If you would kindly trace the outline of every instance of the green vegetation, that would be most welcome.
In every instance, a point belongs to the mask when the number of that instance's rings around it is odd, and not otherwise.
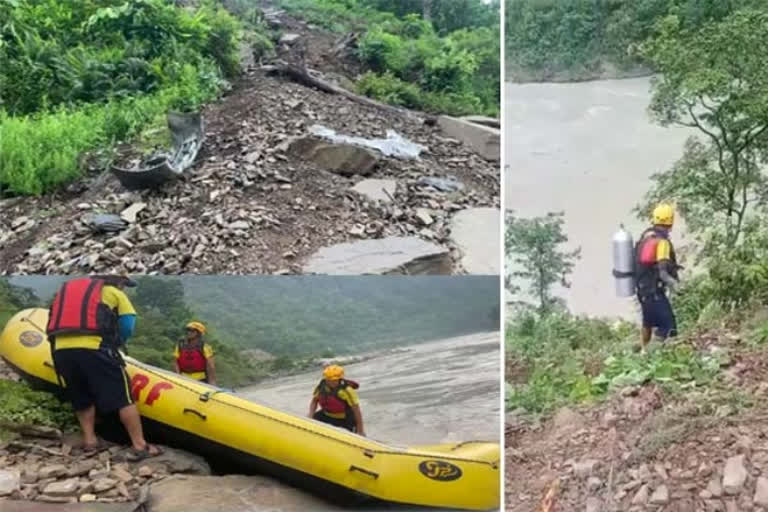
[[[458,115],[484,113],[498,116],[500,102],[500,34],[499,1],[484,4],[481,0],[392,1],[388,0],[281,0],[280,4],[288,10],[318,25],[334,31],[358,30],[364,32],[359,41],[359,56],[366,71],[357,84],[358,92],[392,104],[433,112]]]
[[[506,63],[512,80],[577,80],[606,76],[621,76],[628,73],[656,68],[638,50],[638,46],[652,36],[658,24],[668,17],[674,18],[682,29],[697,28],[708,21],[719,21],[742,8],[753,7],[764,11],[768,8],[763,0],[514,0],[505,4],[506,20]]]
[[[3,423],[52,427],[65,431],[73,430],[77,423],[74,413],[69,405],[58,400],[50,393],[31,390],[26,383],[0,380],[0,417]],[[0,439],[6,439],[9,434],[0,425]]]
[[[180,8],[162,0],[77,0],[1,0],[0,5],[0,130],[2,137],[0,152],[0,191],[15,194],[41,194],[81,175],[83,152],[97,148],[109,148],[138,134],[148,125],[162,125],[167,110],[193,111],[217,95],[226,85],[226,79],[239,73],[238,42],[242,34],[242,24],[212,0],[203,1],[195,10]]]

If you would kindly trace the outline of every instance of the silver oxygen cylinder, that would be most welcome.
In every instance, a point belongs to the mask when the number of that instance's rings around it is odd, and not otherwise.
[[[613,237],[613,273],[615,280],[616,293],[618,297],[629,297],[635,295],[635,284],[634,267],[635,251],[632,236],[624,227],[623,223]]]

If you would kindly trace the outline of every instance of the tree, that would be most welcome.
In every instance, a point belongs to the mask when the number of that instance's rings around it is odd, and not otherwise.
[[[576,260],[580,258],[580,248],[570,251],[561,250],[560,246],[569,240],[562,231],[564,221],[562,212],[556,213],[549,213],[544,217],[527,219],[515,218],[512,212],[507,212],[506,219],[505,250],[507,258],[511,258],[511,267],[518,269],[512,271],[507,278],[508,287],[513,294],[521,290],[511,282],[515,279],[522,279],[530,282],[529,291],[537,300],[537,308],[541,314],[547,314],[561,304],[561,300],[552,295],[552,286],[557,283],[567,288],[571,286],[566,277],[572,272]]]
[[[732,14],[720,21],[713,21],[692,29],[682,28],[680,19],[674,15],[664,18],[658,25],[658,34],[644,45],[641,50],[661,75],[654,80],[650,113],[662,126],[677,125],[697,129],[705,140],[689,138],[683,157],[671,169],[652,176],[655,184],[646,197],[649,204],[663,198],[675,199],[691,230],[713,234],[713,230],[722,232],[721,242],[728,248],[738,244],[748,216],[765,208],[768,197],[768,181],[762,170],[768,151],[768,69],[762,49],[768,47],[768,13],[747,9]]]

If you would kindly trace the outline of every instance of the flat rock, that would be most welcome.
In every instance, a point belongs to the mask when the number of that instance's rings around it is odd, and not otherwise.
[[[213,510],[219,510],[229,512],[251,512],[257,510],[272,510],[284,512],[322,511],[345,510],[340,507],[322,501],[318,498],[265,477],[257,476],[229,475],[211,477],[191,476],[182,480],[170,478],[151,486],[149,496],[152,512],[207,512]]]
[[[135,512],[137,508],[136,503],[64,503],[45,503],[38,501],[20,501],[11,500],[0,503],[0,511],[5,512]]]
[[[159,468],[171,473],[180,473],[200,475],[211,475],[210,467],[203,457],[180,450],[164,447],[164,453],[155,457],[142,461],[142,466],[146,466],[154,470]]]
[[[135,223],[137,219],[137,214],[141,211],[146,208],[147,204],[142,202],[138,202],[133,204],[124,210],[120,213],[120,217],[127,222],[131,223]]]
[[[482,125],[490,128],[494,128],[500,130],[500,121],[499,119],[486,116],[474,115],[467,116],[462,116],[460,119],[470,123]]]
[[[375,168],[379,158],[372,150],[349,144],[333,144],[316,137],[304,137],[292,141],[287,148],[289,152],[302,159],[310,161],[319,167],[338,174],[346,176],[358,175],[367,176],[371,174]]]
[[[44,479],[52,477],[58,477],[66,475],[68,473],[68,469],[65,465],[61,464],[55,464],[53,465],[43,466],[39,471],[38,475],[40,479]]]
[[[451,222],[451,238],[462,254],[461,265],[468,274],[500,275],[500,210],[495,208],[470,208],[456,213]]]
[[[391,197],[394,197],[397,185],[396,180],[376,179],[366,179],[361,181],[350,189],[374,201],[380,201],[386,203],[391,202]]]
[[[739,455],[737,456],[733,456],[727,459],[723,475],[723,488],[726,494],[733,495],[740,493],[743,487],[747,477],[747,470],[744,464],[744,455]]]
[[[44,487],[43,493],[55,497],[64,497],[73,496],[79,491],[79,480],[76,478],[72,478],[65,480],[52,482]]]
[[[438,124],[444,133],[448,136],[459,140],[469,147],[480,156],[489,161],[500,161],[500,130],[458,118],[447,116],[440,116],[438,119]]]
[[[349,243],[343,243],[321,249],[309,258],[303,269],[306,274],[352,275],[373,274],[379,275],[392,274],[451,274],[452,268],[449,250],[415,237],[388,237],[380,239],[366,240]]]
[[[753,500],[754,503],[763,507],[768,507],[768,478],[762,476],[757,478],[755,492]]]
[[[593,497],[589,497],[586,501],[586,512],[601,512],[602,503],[599,498]]]
[[[21,476],[19,471],[0,470],[0,496],[6,496],[20,489]]]
[[[650,504],[662,505],[669,502],[669,491],[665,485],[660,485],[653,493],[650,498]]]
[[[292,44],[296,41],[301,38],[300,34],[292,33],[285,33],[280,37],[279,42],[281,44],[288,44],[288,45]]]

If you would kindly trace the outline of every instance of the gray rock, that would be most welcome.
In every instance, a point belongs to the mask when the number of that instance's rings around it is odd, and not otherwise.
[[[464,185],[460,182],[451,178],[442,178],[427,176],[423,176],[417,182],[418,185],[430,186],[442,192],[452,192],[460,190],[464,188]]]
[[[757,478],[755,492],[753,502],[757,505],[764,507],[768,507],[768,478],[762,476]]]
[[[76,478],[71,478],[65,480],[52,482],[45,486],[43,493],[50,496],[59,497],[64,497],[73,496],[79,491],[79,480]]]
[[[373,151],[349,144],[333,144],[316,137],[305,137],[294,140],[290,143],[288,148],[291,153],[305,160],[311,161],[319,167],[338,174],[346,176],[358,175],[367,176],[371,174],[377,165],[379,158]]]
[[[167,479],[151,486],[148,499],[152,505],[152,512],[192,512],[213,510],[230,511],[261,510],[279,510],[283,512],[291,512],[345,510],[339,506],[324,502],[318,498],[268,478],[259,476],[228,475],[212,477],[189,476],[183,480]]]
[[[354,191],[374,201],[380,201],[386,203],[391,202],[391,197],[394,197],[397,185],[396,180],[376,179],[365,179],[356,184],[352,189]]]
[[[128,227],[128,223],[121,218],[120,216],[112,214],[90,214],[83,217],[84,222],[93,230],[97,232],[115,232],[120,231]]]
[[[7,496],[15,491],[20,489],[21,479],[20,473],[18,471],[0,470],[0,496]]]
[[[667,487],[664,485],[660,485],[653,493],[650,498],[650,503],[653,504],[661,505],[665,504],[669,502],[669,493]]]
[[[456,213],[451,222],[451,238],[462,254],[461,265],[468,274],[500,275],[500,210],[495,208],[470,208]]]
[[[643,485],[637,492],[632,499],[631,503],[634,505],[645,505],[649,498],[649,489],[648,485]]]
[[[127,222],[131,223],[135,223],[137,219],[137,214],[145,208],[146,208],[147,204],[142,202],[138,202],[133,204],[121,212],[120,217]]]
[[[587,483],[587,487],[590,492],[594,492],[598,490],[602,485],[603,484],[602,480],[596,477],[592,476],[588,478]]]
[[[164,454],[144,460],[143,464],[155,470],[161,468],[170,473],[180,473],[202,475],[211,475],[210,467],[203,457],[180,450],[164,447]]]
[[[39,478],[44,479],[52,477],[56,478],[67,474],[68,470],[66,466],[62,464],[55,464],[53,465],[43,466],[39,471]]]
[[[348,275],[374,274],[378,275],[391,274],[450,274],[452,270],[450,255],[448,250],[415,237],[388,237],[382,239],[366,240],[339,244],[321,249],[309,258],[303,269],[304,273],[315,274]]]
[[[93,482],[93,491],[97,493],[102,493],[114,488],[117,484],[117,481],[109,478],[99,478]]]
[[[585,478],[591,475],[597,466],[599,461],[592,459],[586,459],[581,461],[574,463],[573,468],[574,472],[578,477]]]
[[[302,37],[298,34],[294,33],[286,33],[281,36],[279,40],[280,45],[281,44],[285,44],[290,45],[294,43],[296,41]]]
[[[500,119],[485,116],[471,115],[469,116],[463,116],[459,119],[475,124],[483,125],[490,128],[500,129]]]
[[[733,495],[740,493],[743,487],[747,477],[747,470],[744,464],[744,455],[737,455],[729,458],[726,462],[723,475],[723,488],[726,494]]]
[[[440,116],[438,119],[438,124],[444,133],[448,136],[459,140],[469,147],[479,155],[485,159],[491,161],[500,161],[500,130],[448,116]]]
[[[586,512],[601,512],[602,503],[599,498],[593,497],[589,497],[586,501]]]

